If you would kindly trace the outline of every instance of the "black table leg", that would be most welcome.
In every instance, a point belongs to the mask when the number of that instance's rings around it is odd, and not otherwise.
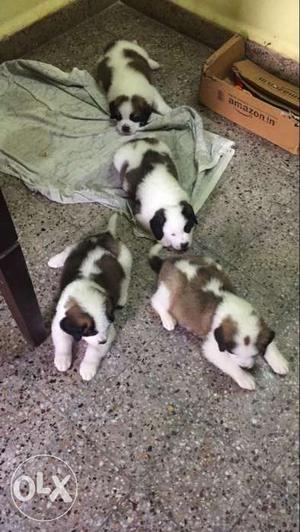
[[[36,346],[43,342],[47,335],[37,300],[21,247],[18,242],[18,238],[8,209],[2,192],[0,190],[0,289],[11,312],[25,339],[32,344]]]

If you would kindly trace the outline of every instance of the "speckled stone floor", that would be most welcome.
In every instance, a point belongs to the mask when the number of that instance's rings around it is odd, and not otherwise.
[[[200,112],[207,129],[224,135],[236,142],[236,153],[221,182],[200,213],[193,250],[219,258],[241,292],[249,297],[276,330],[279,345],[290,363],[290,374],[285,378],[276,377],[262,361],[256,370],[257,391],[245,392],[203,359],[197,341],[178,330],[173,334],[163,330],[148,304],[155,282],[146,260],[148,242],[134,238],[126,221],[121,221],[120,234],[135,254],[133,278],[128,307],[118,319],[118,336],[111,353],[104,362],[96,378],[88,384],[82,382],[78,374],[79,353],[67,375],[55,371],[50,338],[36,351],[27,346],[11,318],[4,302],[0,300],[1,385],[1,530],[6,531],[154,531],[290,531],[298,529],[298,444],[298,351],[298,159],[198,105],[198,88],[201,65],[211,52],[207,47],[173,31],[121,4],[117,4],[33,51],[27,57],[52,63],[65,70],[75,66],[92,71],[99,52],[106,43],[116,37],[137,38],[163,66],[155,80],[170,105],[190,104]],[[47,259],[73,239],[105,225],[110,212],[98,205],[58,205],[32,193],[16,180],[2,176],[0,182],[15,222],[44,316],[49,324],[59,275],[47,268]],[[70,512],[58,521],[41,523],[30,521],[17,512],[11,501],[9,486],[12,473],[23,460],[39,453],[48,453],[64,459],[75,471],[78,481],[78,499]]]

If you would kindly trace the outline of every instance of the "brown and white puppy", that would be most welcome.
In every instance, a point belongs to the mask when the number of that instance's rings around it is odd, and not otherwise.
[[[111,119],[117,120],[117,128],[119,132],[126,135],[133,134],[141,127],[146,125],[152,112],[155,111],[163,115],[168,113],[170,109],[157,90],[152,84],[151,79],[152,70],[158,69],[160,65],[155,61],[149,57],[148,53],[136,43],[125,40],[117,40],[106,47],[103,57],[99,61],[97,69],[97,81],[101,82],[109,103],[110,113]]]
[[[184,258],[174,257],[163,260],[158,256],[161,246],[157,243],[150,251],[149,259],[152,269],[159,274],[157,290],[151,300],[152,306],[159,315],[163,325],[168,330],[173,330],[177,323],[192,332],[204,338],[202,349],[206,358],[225,373],[229,375],[243,388],[250,390],[255,390],[255,383],[253,377],[241,368],[252,368],[258,355],[262,355],[275,373],[285,375],[288,371],[288,364],[279,351],[274,341],[275,334],[257,314],[250,303],[236,294],[230,281],[219,264],[208,258],[193,256]]]
[[[53,268],[63,267],[60,285],[60,295],[52,325],[52,335],[55,351],[54,364],[59,371],[66,371],[71,366],[73,340],[78,341],[82,338],[89,344],[79,370],[83,380],[90,380],[96,373],[101,360],[109,350],[115,336],[115,330],[113,324],[115,309],[125,306],[130,280],[132,258],[129,250],[120,240],[116,239],[116,229],[117,215],[113,214],[109,222],[107,231],[86,239],[77,244],[69,246],[63,251],[49,260],[48,265]]]
[[[136,219],[146,230],[151,231],[156,240],[160,241],[164,247],[171,247],[178,250],[185,250],[191,245],[194,227],[198,222],[190,202],[189,197],[185,190],[179,185],[177,171],[170,150],[166,144],[153,136],[125,142],[116,152],[114,158],[114,165],[120,174],[123,188],[134,203],[134,212]]]

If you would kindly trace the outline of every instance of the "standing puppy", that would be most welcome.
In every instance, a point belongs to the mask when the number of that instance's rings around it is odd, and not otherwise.
[[[54,364],[59,371],[65,371],[70,368],[72,360],[72,348],[73,340],[78,341],[82,338],[87,342],[88,346],[79,370],[82,378],[86,380],[92,379],[96,373],[101,360],[109,350],[115,336],[115,331],[113,323],[115,309],[124,306],[127,300],[127,294],[130,280],[132,257],[127,247],[120,241],[116,239],[116,228],[117,214],[113,214],[109,222],[107,231],[86,239],[77,244],[69,246],[63,251],[49,260],[48,265],[53,268],[63,267],[60,285],[60,295],[52,325],[52,335],[55,351]]]
[[[132,42],[124,40],[117,40],[111,44],[105,49],[103,57],[98,64],[97,75],[97,80],[101,82],[109,103],[110,113],[111,119],[117,120],[117,128],[119,132],[126,135],[133,134],[141,127],[146,125],[152,112],[155,111],[163,115],[168,113],[170,109],[157,90],[152,84],[151,79],[152,70],[158,69],[160,65],[155,61],[149,57],[148,53],[138,45]]]
[[[114,165],[120,174],[123,188],[134,202],[134,213],[137,220],[144,228],[152,232],[156,240],[160,241],[163,246],[185,251],[191,243],[194,225],[198,223],[187,194],[178,183],[177,171],[168,146],[154,137],[149,137],[130,141],[120,147],[114,157]]]
[[[275,373],[285,375],[288,371],[288,364],[279,351],[274,341],[275,334],[257,314],[251,305],[244,299],[236,295],[230,282],[220,266],[211,259],[193,256],[185,258],[175,257],[163,260],[157,255],[161,246],[155,245],[150,251],[150,264],[153,270],[159,273],[157,290],[151,300],[152,306],[159,315],[163,325],[168,330],[173,330],[177,323],[192,332],[204,338],[202,349],[206,358],[225,373],[229,375],[243,388],[250,390],[255,390],[255,383],[253,377],[241,368],[252,368],[258,355],[262,355]]]

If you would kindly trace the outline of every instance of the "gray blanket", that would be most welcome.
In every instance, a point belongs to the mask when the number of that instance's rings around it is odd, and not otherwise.
[[[35,61],[17,60],[4,63],[0,66],[0,169],[3,173],[20,178],[30,189],[40,192],[51,200],[63,203],[82,202],[98,202],[110,207],[125,210],[127,203],[120,186],[120,180],[112,166],[113,153],[127,139],[119,135],[109,118],[108,107],[105,97],[89,73],[75,68],[68,74],[53,66]],[[233,142],[203,130],[201,117],[191,107],[184,106],[173,109],[167,117],[153,114],[150,122],[137,136],[145,136],[148,132],[156,135],[168,144],[172,151],[183,188],[190,194],[195,211],[199,210],[217,183],[233,154]]]

